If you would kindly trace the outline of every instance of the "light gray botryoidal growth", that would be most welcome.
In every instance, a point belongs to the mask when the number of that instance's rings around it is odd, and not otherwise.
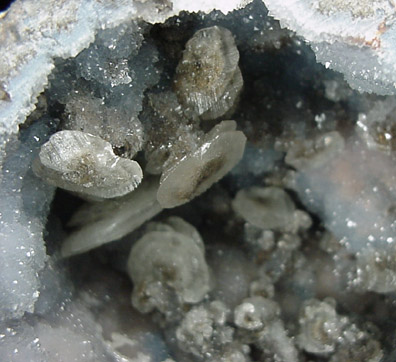
[[[342,333],[342,329],[345,323],[337,314],[333,301],[328,301],[310,300],[305,303],[301,311],[300,322],[300,333],[298,337],[298,342],[300,346],[310,353],[323,354],[334,352],[336,344]]]
[[[264,298],[261,296],[255,296],[244,299],[241,304],[236,307],[234,311],[234,322],[240,329],[241,337],[246,343],[255,345],[258,349],[262,351],[262,360],[269,360],[273,358],[277,361],[288,362],[297,362],[297,350],[292,340],[287,334],[286,330],[280,317],[280,309],[277,303],[270,299]]]
[[[227,318],[230,311],[221,301],[214,301],[207,305],[200,305],[192,308],[184,317],[176,331],[176,336],[178,344],[181,349],[198,357],[205,355],[215,355],[219,353],[222,348],[233,341],[234,328],[227,325]]]
[[[308,352],[316,355],[326,357],[331,356],[329,361],[333,362],[344,361],[367,361],[378,362],[382,360],[383,352],[380,345],[373,335],[361,329],[347,317],[337,314],[335,300],[328,298],[322,301],[315,299],[305,301],[301,309],[300,317],[299,321],[300,325],[300,332],[296,339],[299,346]]]

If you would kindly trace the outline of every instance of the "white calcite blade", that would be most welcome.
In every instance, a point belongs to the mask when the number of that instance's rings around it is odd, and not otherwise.
[[[134,190],[141,181],[143,176],[142,170],[137,162],[119,157],[115,155],[110,144],[98,137],[79,131],[60,131],[53,135],[47,143],[42,146],[39,155],[34,164],[34,170],[37,175],[50,184],[71,191],[81,194],[105,199],[124,195]]]
[[[187,42],[183,55],[178,65],[174,82],[174,89],[181,103],[187,108],[191,108],[200,116],[204,119],[215,119],[222,116],[228,112],[234,104],[243,86],[243,81],[241,73],[238,66],[239,54],[233,36],[229,30],[218,26],[201,29]]]
[[[146,180],[135,191],[121,198],[88,204],[84,206],[75,213],[70,221],[69,225],[76,228],[64,241],[62,247],[62,255],[66,257],[86,252],[111,241],[119,239],[135,230],[160,212],[162,208],[157,201],[156,196],[158,185],[158,180]]]
[[[184,204],[205,191],[229,172],[242,158],[246,142],[246,138],[241,131],[224,132],[207,141],[194,153],[186,156],[179,162],[161,176],[160,185],[157,196],[160,204],[165,208],[172,208]]]

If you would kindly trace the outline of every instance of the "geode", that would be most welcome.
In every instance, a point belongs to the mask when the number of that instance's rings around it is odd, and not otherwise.
[[[395,106],[394,1],[235,1],[225,3],[169,1],[110,1],[80,0],[51,2],[20,0],[0,17],[0,160],[1,164],[0,213],[0,350],[4,360],[181,361],[377,361],[394,359],[395,232],[394,111]]]

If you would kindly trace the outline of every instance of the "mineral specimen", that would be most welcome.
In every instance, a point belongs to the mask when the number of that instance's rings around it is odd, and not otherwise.
[[[98,137],[79,131],[61,131],[53,135],[47,143],[43,145],[33,167],[36,174],[50,184],[84,195],[92,196],[101,199],[111,198],[124,195],[137,187],[143,176],[141,168],[137,162],[118,157],[114,154],[110,144]]]
[[[174,87],[179,98],[182,104],[193,109],[202,119],[215,119],[224,115],[231,109],[240,93],[243,83],[243,79],[238,65],[239,57],[239,53],[232,35],[228,29],[216,26],[208,28],[202,29],[195,33],[193,37],[188,41],[182,58],[176,70],[176,75]]]
[[[176,308],[177,304],[190,303],[194,304],[202,300],[210,288],[210,281],[209,270],[204,255],[203,244],[191,236],[190,230],[174,230],[170,224],[170,231],[163,231],[159,224],[159,230],[146,233],[132,248],[128,261],[128,272],[135,285],[132,297],[132,303],[138,310],[144,313],[150,312],[155,308],[166,314]]]
[[[233,206],[234,210],[253,225],[263,229],[286,230],[292,229],[295,207],[294,203],[288,195],[283,189],[275,187],[261,188],[257,187],[253,187],[248,189],[240,190],[233,202]]]
[[[164,171],[160,180],[160,185],[157,196],[158,200],[162,207],[167,208],[175,207],[183,204],[191,200],[205,191],[216,182],[231,170],[242,157],[246,141],[246,138],[242,132],[235,130],[235,122],[230,122],[216,127],[210,132],[206,136],[198,149],[190,154],[184,157],[169,169]]]
[[[1,146],[0,200],[0,356],[8,361],[64,361],[199,362],[394,361],[396,277],[395,248],[396,174],[394,170],[395,97],[361,94],[351,89],[342,76],[326,68],[340,69],[354,88],[384,94],[395,93],[394,7],[393,1],[263,0],[258,0],[230,14],[179,12],[183,8],[188,11],[212,10],[212,2],[72,0],[66,2],[18,1],[0,19],[0,135]],[[229,1],[215,5],[225,13],[241,2]],[[290,30],[284,28],[268,14],[266,6]],[[33,169],[48,182],[36,178]]]
[[[62,247],[62,255],[65,257],[85,252],[111,241],[117,240],[130,233],[159,213],[162,209],[158,203],[156,197],[158,186],[158,181],[154,179],[147,179],[133,192],[123,197],[83,205],[72,217],[68,225],[76,229],[64,240]]]
[[[102,99],[80,95],[71,98],[66,105],[67,119],[64,123],[63,128],[67,130],[76,130],[100,137],[111,144],[113,148],[118,149],[123,157],[133,158],[137,152],[141,150],[144,142],[143,137],[143,129],[140,121],[136,118],[130,117],[129,112],[124,109],[120,109],[104,105]]]

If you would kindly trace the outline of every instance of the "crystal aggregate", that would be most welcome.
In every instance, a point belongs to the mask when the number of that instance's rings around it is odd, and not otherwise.
[[[11,361],[27,360],[31,348],[31,360],[75,360],[161,362],[329,361],[334,362],[391,360],[395,332],[389,324],[395,317],[394,307],[396,286],[395,218],[394,125],[395,97],[360,94],[350,88],[341,76],[317,64],[313,53],[295,34],[279,27],[259,0],[227,16],[215,11],[207,15],[184,13],[161,24],[152,25],[139,20],[125,22],[112,29],[98,30],[94,42],[74,58],[58,59],[36,111],[32,113],[7,153],[2,171],[2,199],[23,213],[16,222],[8,212],[1,216],[0,235],[23,222],[37,221],[42,227],[32,226],[28,252],[37,252],[33,267],[19,249],[8,258],[19,260],[24,277],[3,273],[0,279],[1,310],[0,351]],[[24,166],[28,175],[14,169],[24,153],[30,155]],[[321,0],[317,5],[325,15],[336,10]],[[44,225],[54,187],[58,187],[44,231]],[[44,232],[45,245],[34,235]],[[29,339],[33,340],[27,349],[20,347]],[[5,286],[11,282],[15,288],[10,292]],[[19,189],[16,193],[6,193],[9,188]],[[359,8],[354,16],[361,16],[363,8]]]

